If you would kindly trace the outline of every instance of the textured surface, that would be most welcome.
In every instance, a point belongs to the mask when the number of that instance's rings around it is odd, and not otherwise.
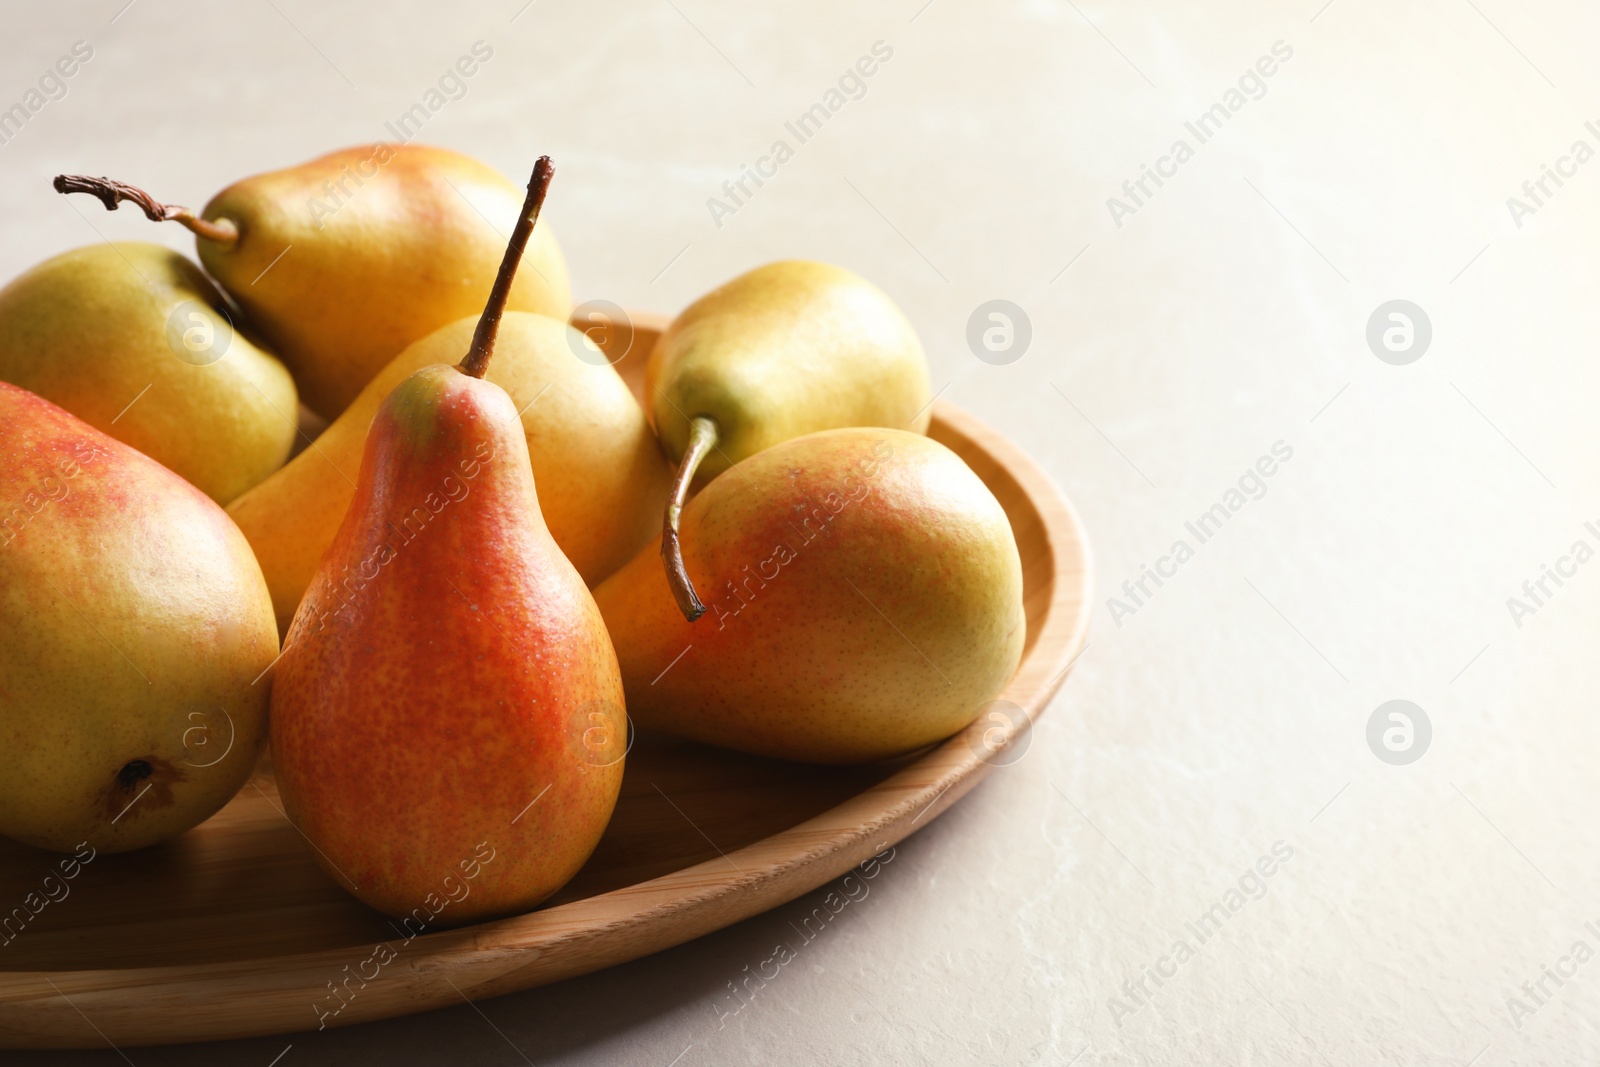
[[[495,54],[426,124],[423,138],[478,155],[515,177],[542,151],[561,165],[549,206],[573,271],[575,298],[670,310],[759,261],[797,255],[842,262],[886,289],[918,328],[945,394],[1021,441],[1070,491],[1094,536],[1103,598],[1092,644],[1025,755],[913,840],[809,943],[794,931],[822,894],[663,955],[564,985],[403,1021],[291,1039],[130,1055],[134,1063],[261,1063],[388,1062],[630,1064],[921,1063],[1475,1065],[1593,1063],[1600,1051],[1592,959],[1567,984],[1521,991],[1583,940],[1600,950],[1593,779],[1600,569],[1569,556],[1576,540],[1600,548],[1600,466],[1594,458],[1596,165],[1565,158],[1600,104],[1595,12],[1570,1],[1049,2],[738,5],[724,2],[403,4],[361,14],[290,0],[220,12],[164,0],[98,0],[9,15],[0,38],[0,104],[10,106],[79,38],[96,54],[0,153],[1,276],[97,235],[154,240],[142,219],[52,199],[47,179],[64,168],[121,175],[195,204],[236,176],[381,135],[481,38]],[[1115,1019],[1107,1002],[1161,957],[1280,840],[1295,851],[1245,904],[1133,1014]],[[1415,301],[1432,317],[1432,347],[1409,367],[1380,363],[1364,339],[1372,311],[1392,298]],[[1373,709],[1402,697],[1431,716],[1432,748],[1409,767],[1381,763],[1364,740]],[[973,308],[1000,297],[1028,310],[1033,345],[1009,366],[975,360],[965,336]],[[882,39],[894,52],[805,144],[786,129]],[[1205,144],[1187,129],[1281,40],[1294,50]],[[1186,530],[1281,441],[1294,451],[1205,544]],[[716,225],[706,202],[781,137],[794,154]],[[1176,573],[1118,626],[1103,601],[1145,564]],[[1118,221],[1106,204],[1146,164],[1175,173]],[[748,1003],[728,986],[764,969],[783,938],[800,949]],[[1576,571],[1535,605],[1520,588],[1546,564]],[[13,1063],[123,1063],[111,1052],[9,1057]],[[1537,197],[1519,191],[1545,164],[1576,172]],[[1194,558],[1160,562],[1183,537]],[[1513,594],[1536,610],[1513,621]]]

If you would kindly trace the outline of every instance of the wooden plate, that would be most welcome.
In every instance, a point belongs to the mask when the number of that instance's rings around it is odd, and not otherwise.
[[[305,1030],[409,1014],[561,980],[660,951],[785,903],[839,876],[931,821],[971,789],[988,770],[983,737],[996,723],[981,719],[961,734],[912,758],[863,768],[820,768],[760,759],[686,743],[641,737],[629,756],[621,798],[606,834],[590,862],[561,893],[535,912],[403,940],[383,917],[360,904],[318,869],[298,832],[282,813],[269,764],[217,816],[171,843],[127,855],[97,857],[48,899],[41,890],[59,858],[0,840],[0,924],[0,1006],[0,1048],[132,1046],[225,1039]],[[960,454],[994,492],[1010,518],[1022,556],[1029,633],[1023,661],[1002,697],[1027,712],[1021,731],[1043,710],[1083,646],[1089,612],[1089,552],[1078,517],[1046,475],[1008,440],[949,403],[936,405],[930,435]],[[639,315],[632,324],[591,329],[635,388],[663,318]]]

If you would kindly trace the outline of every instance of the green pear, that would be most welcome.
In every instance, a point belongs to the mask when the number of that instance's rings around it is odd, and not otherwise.
[[[621,666],[629,714],[639,726],[764,756],[823,763],[856,763],[900,755],[949,736],[970,723],[1016,672],[1026,636],[1021,565],[1011,526],[994,495],[952,451],[926,437],[893,429],[851,428],[818,432],[776,445],[722,473],[688,503],[681,514],[685,566],[697,586],[711,594],[708,617],[694,624],[679,612],[653,549],[646,549],[594,591]]]
[[[930,401],[927,361],[913,328],[885,293],[845,268],[810,261],[781,261],[759,267],[704,295],[683,311],[657,340],[646,369],[646,393],[652,420],[670,460],[680,465],[664,527],[663,553],[675,597],[691,621],[705,610],[681,568],[676,517],[697,472],[706,478],[781,442],[819,430],[871,425],[924,433]]]
[[[71,852],[82,842],[101,852],[122,852],[163,841],[199,823],[225,804],[249,777],[267,732],[268,685],[255,684],[278,653],[277,633],[265,583],[242,534],[214,502],[170,470],[32,393],[0,382],[0,705],[5,771],[0,777],[0,834],[40,848]]]
[[[342,149],[294,167],[242,179],[218,193],[198,216],[187,208],[161,204],[140,190],[111,180],[66,175],[55,179],[59,192],[91,192],[112,208],[121,200],[133,201],[153,219],[178,221],[195,232],[200,262],[242,308],[292,371],[305,404],[328,419],[336,418],[382,368],[407,345],[482,308],[522,200],[521,189],[494,169],[462,154],[427,146],[377,144]],[[538,312],[565,322],[571,309],[570,283],[561,251],[547,225],[538,229],[508,301],[509,309]]]
[[[129,242],[82,247],[37,265],[0,290],[0,379],[32,391],[170,468],[224,505],[283,465],[296,433],[297,392],[286,368],[231,327],[222,295],[198,267],[180,254],[155,244]]]

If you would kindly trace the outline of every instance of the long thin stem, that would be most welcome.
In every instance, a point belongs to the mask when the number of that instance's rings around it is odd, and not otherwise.
[[[669,586],[680,609],[691,623],[704,615],[706,608],[698,597],[684,564],[679,539],[679,527],[682,508],[695,473],[708,453],[716,445],[719,431],[715,420],[705,416],[698,416],[691,420],[688,445],[672,484],[664,519],[661,551]]]
[[[553,173],[553,163],[549,156],[541,156],[535,164],[517,225],[510,239],[485,308],[478,322],[470,349],[459,365],[464,373],[480,379],[484,376],[492,353],[500,321],[506,306],[517,269],[542,207]]]
[[[59,194],[86,193],[98,197],[108,211],[116,211],[120,201],[135,203],[151,221],[176,221],[198,236],[223,244],[232,244],[240,238],[237,225],[229,219],[208,220],[195,215],[190,209],[179,205],[162,204],[146,192],[132,185],[104,177],[94,177],[83,175],[57,175],[52,185]]]

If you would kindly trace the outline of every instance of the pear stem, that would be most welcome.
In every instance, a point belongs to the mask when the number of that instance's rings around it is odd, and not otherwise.
[[[176,221],[198,236],[221,244],[232,245],[240,236],[238,226],[229,219],[208,220],[195,215],[192,210],[178,205],[162,204],[145,191],[126,183],[107,178],[82,175],[57,175],[52,185],[59,194],[87,193],[98,197],[108,211],[116,211],[121,200],[135,203],[151,221]]]
[[[478,322],[470,350],[458,366],[464,373],[477,378],[484,377],[494,346],[500,321],[505,310],[517,269],[542,207],[553,173],[553,163],[549,156],[541,156],[535,164],[517,225],[510,239],[485,308]]]
[[[716,446],[719,432],[716,422],[708,416],[697,416],[691,420],[688,445],[672,484],[664,519],[661,552],[669,585],[678,606],[689,622],[693,622],[705,614],[706,608],[698,597],[684,564],[679,537],[679,527],[682,508],[695,473],[710,450]]]

